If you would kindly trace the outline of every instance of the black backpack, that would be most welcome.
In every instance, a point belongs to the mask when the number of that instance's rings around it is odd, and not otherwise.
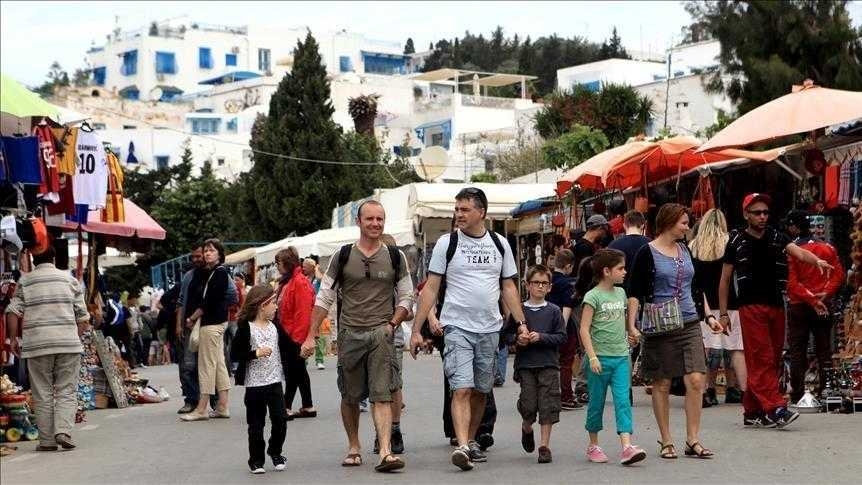
[[[453,231],[450,235],[446,253],[446,268],[448,271],[448,265],[451,261],[457,249],[459,231]],[[445,295],[447,287],[446,278],[446,273],[442,274],[437,299],[436,311],[438,318],[440,317],[445,299]],[[431,334],[427,318],[421,329],[421,333],[424,338],[434,340],[435,347],[442,348],[442,338]],[[493,231],[489,231],[493,242],[502,257],[505,257],[505,249],[497,234]],[[502,282],[502,264],[500,279]]]
[[[341,287],[344,277],[344,268],[348,261],[354,244],[346,244],[341,247],[338,254],[338,267],[336,276],[331,286],[332,290],[338,287],[337,294],[337,321],[340,322],[342,307],[342,294]],[[390,262],[394,272],[393,281],[393,290],[397,285],[401,268],[401,259],[399,250],[396,246],[386,245],[390,258]],[[393,296],[393,309],[395,305],[395,299]]]

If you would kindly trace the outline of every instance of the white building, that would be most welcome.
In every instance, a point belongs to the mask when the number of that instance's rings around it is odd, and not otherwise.
[[[719,93],[709,93],[705,90],[703,75],[689,74],[633,87],[636,91],[648,97],[653,103],[653,115],[644,133],[649,137],[657,135],[660,130],[666,126],[669,131],[681,135],[691,135],[703,138],[703,130],[716,122],[719,109],[729,114],[734,108],[732,103],[726,95]]]
[[[91,121],[126,163],[132,144],[139,168],[154,169],[178,163],[187,139],[197,166],[209,159],[218,175],[231,180],[252,166],[252,152],[249,146],[251,128],[258,114],[266,114],[272,97],[285,73],[293,67],[292,49],[307,35],[305,29],[271,29],[252,27],[230,27],[187,23],[155,26],[132,32],[114,32],[104,47],[91,49],[88,56],[93,69],[92,87],[64,95],[56,102],[92,116]],[[321,57],[328,69],[335,122],[350,131],[355,125],[348,111],[349,99],[362,95],[378,94],[378,115],[375,124],[376,133],[384,148],[397,156],[405,139],[410,139],[409,157],[415,162],[426,147],[441,146],[448,152],[445,170],[432,179],[439,181],[463,181],[490,168],[484,163],[488,153],[512,141],[519,132],[532,132],[532,116],[538,108],[531,100],[488,96],[489,89],[510,85],[524,85],[532,76],[484,73],[446,69],[414,76],[409,73],[421,66],[427,53],[403,55],[400,43],[375,40],[345,30],[316,36]],[[469,95],[457,92],[459,85],[473,85]]]
[[[665,78],[667,71],[667,67],[665,63],[624,59],[608,59],[604,60],[565,68],[557,69],[557,86],[561,89],[570,89],[576,85],[581,84],[594,91],[598,91],[603,83],[625,84],[634,86]]]
[[[714,39],[695,43],[682,45],[670,49],[664,62],[656,62],[616,59],[611,59],[560,69],[557,73],[557,86],[563,89],[569,89],[575,85],[580,84],[594,90],[599,90],[602,83],[609,82],[629,85],[653,101],[653,116],[646,129],[646,136],[654,136],[665,126],[673,133],[695,135],[716,121],[719,109],[730,113],[734,108],[729,99],[723,94],[708,93],[705,88],[704,74],[714,72],[719,66],[720,43]]]
[[[108,39],[104,46],[91,48],[88,52],[88,63],[93,72],[93,83],[116,92],[126,99],[152,100],[157,99],[168,100],[184,93],[201,91],[199,83],[239,72],[245,77],[283,73],[292,66],[292,53],[298,41],[303,40],[308,32],[306,28],[285,28],[211,25],[194,22],[165,23],[126,32],[116,30]],[[403,55],[401,43],[366,38],[362,35],[343,30],[332,33],[315,33],[322,59],[330,73],[353,72],[388,74],[407,74],[410,56]]]

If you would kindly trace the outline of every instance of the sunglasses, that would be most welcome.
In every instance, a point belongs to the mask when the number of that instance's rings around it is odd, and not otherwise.
[[[365,273],[365,277],[367,280],[371,280],[370,267],[370,260],[366,259],[362,259],[363,265],[364,263]]]
[[[770,215],[770,211],[768,210],[749,210],[748,213],[757,216],[766,216]]]

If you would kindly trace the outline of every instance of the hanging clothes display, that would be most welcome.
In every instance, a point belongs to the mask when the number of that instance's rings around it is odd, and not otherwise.
[[[74,176],[77,168],[77,154],[75,149],[79,128],[57,128],[52,130],[58,143],[58,151],[57,155],[58,161],[58,169],[59,173]]]
[[[108,151],[107,156],[109,173],[107,199],[105,208],[102,212],[102,222],[125,222],[124,203],[123,191],[124,177],[123,170],[118,158],[113,152]]]
[[[73,189],[75,204],[85,205],[92,209],[104,208],[108,186],[108,167],[106,153],[101,141],[96,133],[79,130],[76,143],[77,169],[73,181]]]
[[[40,167],[42,171],[42,182],[39,192],[43,199],[50,202],[55,202],[59,201],[59,174],[53,134],[47,124],[40,124],[35,127],[33,133],[38,142],[39,151]]]
[[[0,182],[5,182],[8,180],[8,176],[9,172],[5,153],[5,149],[1,138],[0,140]]]
[[[33,185],[42,185],[42,176],[39,158],[38,142],[36,137],[31,136],[29,137],[2,137],[3,146],[7,163],[9,167],[9,181],[13,183],[19,183]]]

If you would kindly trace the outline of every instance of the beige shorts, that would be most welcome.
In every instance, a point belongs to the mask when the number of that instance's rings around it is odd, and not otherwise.
[[[729,309],[728,314],[731,324],[729,335],[719,334],[713,334],[710,328],[702,321],[701,326],[704,346],[709,349],[721,349],[733,351],[737,350],[741,351],[744,349],[743,345],[741,324],[738,311]],[[719,319],[719,310],[713,310],[712,314]]]

